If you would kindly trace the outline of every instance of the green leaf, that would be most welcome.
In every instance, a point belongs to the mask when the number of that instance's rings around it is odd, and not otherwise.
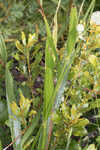
[[[49,100],[49,102],[48,105],[45,104],[47,102],[44,103],[47,107],[46,111],[44,111],[45,116],[45,120],[49,119],[50,119],[49,116],[51,112],[51,110],[52,110],[56,111],[54,110],[59,107],[59,105],[61,102],[62,98],[62,94],[63,94],[67,79],[68,73],[75,57],[76,52],[75,51],[71,52],[71,53],[68,61],[65,60],[59,76],[56,86],[54,90],[55,91],[52,91],[51,95],[50,100],[47,99],[48,102]],[[46,68],[48,67],[45,67],[46,71],[47,69],[49,73],[49,77],[47,80],[47,84],[48,82],[49,81],[49,83],[51,79],[52,82],[51,83],[51,85],[55,86],[53,84],[53,73],[52,71],[54,67],[53,63],[55,63],[54,58],[53,61],[51,60],[50,55],[49,56],[50,51],[46,51],[48,52],[45,54],[46,59],[48,60],[44,62],[47,62],[47,65],[45,66],[48,66],[49,69]],[[48,132],[47,132],[49,129],[50,124],[49,126],[46,125],[50,123],[50,121],[48,120],[46,124],[45,123],[46,128],[45,126],[44,129],[42,136],[43,137],[42,142],[42,150],[44,150],[45,144],[43,144],[47,142],[47,136],[45,135],[48,135]],[[46,49],[48,46],[48,44],[52,44],[49,41],[51,40],[46,41],[48,42],[46,46],[47,46]],[[49,91],[50,88],[50,92],[51,91],[50,87],[47,85]],[[73,48],[74,50],[74,46],[75,46],[73,43]],[[49,36],[50,32],[48,35],[50,38],[50,34]],[[50,78],[50,80],[48,80],[49,78]],[[52,89],[54,88],[53,86]],[[48,73],[47,76],[48,77]],[[55,101],[55,105],[54,103]],[[76,43],[76,40],[75,41]],[[52,70],[49,70],[50,69]]]
[[[69,30],[67,43],[67,47],[66,47],[68,55],[72,55],[71,54],[76,42],[77,32],[76,28],[78,20],[77,17],[77,12],[76,7],[72,7],[70,17]]]
[[[70,58],[68,62],[65,61],[64,65],[62,69],[59,77],[54,91],[51,99],[51,102],[48,106],[48,113],[47,111],[46,116],[47,118],[50,114],[52,108],[53,106],[55,111],[59,106],[62,100],[62,96],[64,92],[65,84],[66,86],[68,74],[72,64],[75,57],[75,52]],[[53,105],[54,103],[54,107]]]
[[[13,83],[13,79],[11,74],[8,68],[8,65],[6,65],[6,96],[8,100],[9,98],[9,103],[12,103],[10,102],[15,101],[14,90]]]
[[[45,76],[44,91],[44,109],[43,113],[44,119],[46,114],[46,113],[48,105],[49,105],[51,97],[53,93],[54,88],[54,84],[53,79],[54,81],[53,77],[54,79],[53,75],[54,71],[54,60],[52,56],[52,51],[51,47],[52,43],[51,45],[49,38],[49,33],[51,36],[50,30],[48,31],[47,29],[48,33],[47,39],[46,43],[45,54]],[[48,27],[49,29],[49,26]]]
[[[3,38],[1,34],[0,35],[0,53],[1,57],[4,62],[5,64],[7,60],[7,53],[5,43]]]
[[[57,18],[57,14],[60,6],[61,0],[59,0],[57,10],[56,8],[56,12],[54,18],[53,33],[53,38],[55,46],[56,49],[57,45],[57,35],[58,29]]]
[[[64,103],[62,103],[61,108],[63,116],[67,119],[71,119],[70,114],[70,107],[68,106]]]
[[[73,127],[85,127],[88,123],[89,125],[89,120],[85,118],[81,118],[83,119],[79,119],[78,123]]]
[[[81,128],[74,128],[73,131],[73,135],[76,136],[85,136],[83,135],[87,134],[87,130],[83,127],[79,127]]]
[[[53,39],[50,29],[49,25],[45,16],[44,17],[44,21],[46,26],[47,36],[46,44],[45,53],[45,75],[44,90],[44,100],[43,115],[43,131],[41,132],[38,146],[38,150],[41,146],[41,150],[44,150],[45,148],[46,143],[47,139],[47,135],[48,135],[47,131],[49,130],[49,125],[48,127],[49,123],[48,123],[49,121],[47,116],[48,106],[49,106],[51,102],[51,98],[53,94],[54,90],[54,68],[56,65],[57,60],[58,62],[58,58],[56,50]]]
[[[77,117],[77,109],[75,105],[76,104],[73,104],[71,110],[71,118],[74,119]]]
[[[17,49],[22,53],[24,54],[24,48],[22,44],[19,43],[21,42],[17,40],[15,44],[16,44]]]
[[[6,63],[6,92],[7,104],[8,110],[9,120],[11,133],[12,139],[13,142],[15,140],[13,139],[19,138],[14,142],[13,147],[14,145],[14,149],[22,150],[21,145],[21,134],[20,136],[21,130],[21,126],[20,122],[17,117],[13,115],[11,110],[10,105],[12,101],[15,101],[15,98],[13,88],[14,90],[13,85],[13,79],[11,74],[8,68],[8,66]]]
[[[61,67],[60,72],[58,78],[57,84],[53,95],[56,98],[52,99],[54,98],[51,99],[55,101],[55,108],[58,108],[60,103],[61,103],[62,97],[64,91],[65,85],[66,85],[69,72],[70,69],[75,57],[76,52],[74,51],[77,35],[76,27],[77,25],[77,11],[75,7],[73,8],[72,8],[71,12],[70,23],[69,36],[68,34],[67,46],[66,48],[69,56],[68,60],[65,53],[65,55],[62,63],[60,69]]]
[[[36,115],[35,119],[34,117],[30,126],[25,133],[22,139],[21,143],[22,147],[23,147],[23,146],[28,139],[32,134],[37,125],[40,118],[40,112]]]
[[[96,150],[95,146],[96,145],[93,144],[89,145],[89,146],[87,150]]]
[[[46,70],[45,77],[45,81],[44,94],[44,117],[45,117],[48,107],[49,103],[50,105],[50,100],[54,90],[53,76],[53,74],[50,68],[47,68]]]
[[[34,140],[34,138],[32,137],[28,140],[27,144],[26,142],[23,148],[23,150],[28,150],[26,149],[30,148],[30,146]]]
[[[36,149],[34,148],[39,138],[40,134],[42,130],[42,125],[39,129],[39,130],[36,136],[35,137],[34,141],[32,145],[31,150],[32,150]]]
[[[22,31],[21,33],[21,37],[23,45],[26,46],[26,36],[24,32]]]
[[[31,106],[31,101],[23,96],[21,89],[20,91],[20,101],[19,99],[20,110],[24,113],[24,117],[26,117],[28,112],[29,112],[30,104]]]
[[[56,51],[52,38],[49,26],[45,17],[44,18],[45,22],[47,31],[47,39],[45,53],[45,78],[44,95],[44,109],[43,113],[44,119],[43,125],[44,123],[43,129],[43,133],[41,133],[42,139],[42,150],[44,150],[47,139],[48,132],[49,128],[50,119],[49,117],[50,113],[53,108],[58,107],[58,106],[61,101],[62,95],[64,91],[64,86],[65,88],[68,72],[72,64],[75,57],[75,52],[72,54],[71,52],[71,58],[70,56],[69,61],[65,61],[62,69],[56,86],[54,90],[54,82],[53,84],[54,76],[53,78],[55,64],[58,62],[57,54]],[[73,49],[75,45],[74,46],[75,42],[72,47]],[[40,147],[41,145],[41,139],[40,141]],[[53,105],[54,103],[55,101],[55,105]],[[76,40],[75,41],[76,43]]]
[[[61,116],[59,115],[55,112],[52,114],[52,119],[54,124],[57,124],[61,123],[62,119],[61,121]]]
[[[47,138],[48,132],[48,128],[49,130],[48,125],[48,120],[47,120],[43,122],[43,129],[40,134],[39,145],[38,146],[38,150],[41,150],[39,149],[44,150],[48,141],[48,136]]]
[[[58,58],[55,45],[53,39],[50,29],[49,25],[45,16],[44,17],[44,21],[46,26],[47,36],[47,40],[49,44],[49,46],[51,53],[51,57],[52,57],[54,62],[58,61]]]

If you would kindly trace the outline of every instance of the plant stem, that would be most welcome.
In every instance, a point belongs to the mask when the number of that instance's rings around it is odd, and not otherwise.
[[[50,121],[50,125],[49,123],[50,127],[49,125],[48,137],[48,142],[46,146],[46,149],[44,150],[48,150],[49,145],[52,133],[52,131],[53,123],[51,119]]]
[[[33,93],[32,87],[33,89],[32,83],[31,70],[30,66],[30,62],[29,55],[30,57],[29,52],[27,52],[27,56],[26,56],[28,68],[29,80],[29,85],[31,89],[32,97],[33,98],[34,98]],[[29,51],[28,49],[27,51]]]

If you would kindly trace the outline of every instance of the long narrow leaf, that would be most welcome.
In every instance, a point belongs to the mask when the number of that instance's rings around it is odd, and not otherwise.
[[[57,14],[60,6],[61,0],[59,0],[57,10],[56,8],[56,12],[54,18],[53,33],[53,39],[55,46],[56,49],[57,45],[57,35],[58,29],[57,18]]]
[[[21,145],[21,134],[20,136],[21,132],[21,125],[19,121],[16,116],[13,115],[11,111],[10,105],[12,101],[15,101],[15,98],[13,88],[13,79],[6,63],[6,93],[7,103],[8,109],[9,121],[11,133],[12,139],[12,141],[15,141],[13,147],[14,145],[14,150],[22,150]]]
[[[42,127],[40,134],[40,137],[38,146],[38,150],[43,150],[48,149],[46,147],[48,144],[48,137],[50,124],[51,119],[49,116],[48,120],[44,120],[43,124],[44,125],[40,127]]]
[[[7,55],[5,43],[3,38],[1,34],[0,35],[0,53],[1,57],[4,62],[5,64],[7,60]]]
[[[40,134],[42,130],[42,126],[41,126],[36,136],[35,137],[34,141],[32,145],[31,150],[34,150],[34,148],[39,138]]]
[[[52,56],[50,52],[51,52],[50,49],[50,44],[48,39],[47,38],[45,53],[45,77],[44,92],[44,101],[43,116],[43,130],[40,135],[39,145],[38,148],[39,146],[38,150],[41,146],[41,150],[44,150],[45,148],[45,147],[47,140],[47,132],[48,128],[47,124],[47,120],[45,120],[45,117],[48,110],[48,105],[52,102],[50,101],[54,90],[54,84],[53,79],[54,79],[53,75],[54,71],[54,64]]]
[[[44,150],[47,142],[47,138],[48,126],[48,120],[45,119],[46,114],[48,110],[48,106],[50,102],[51,104],[51,99],[54,89],[54,69],[55,65],[58,60],[57,54],[54,42],[52,36],[50,29],[50,28],[47,21],[45,16],[44,15],[45,26],[46,24],[47,38],[45,52],[45,76],[44,91],[44,100],[43,115],[43,129],[41,133],[40,134],[39,145],[38,143],[38,148],[39,150],[41,146],[41,150]]]
[[[21,142],[22,146],[23,148],[23,146],[28,139],[32,134],[37,125],[40,118],[40,111],[35,118],[33,118],[31,125],[27,130],[23,137]]]
[[[54,66],[52,57],[50,51],[49,46],[50,46],[48,41],[47,39],[45,54],[45,77],[44,92],[44,106],[43,115],[45,119],[45,115],[47,110],[48,104],[49,106],[50,99],[52,95],[54,89],[53,76],[53,72]]]
[[[44,20],[46,27],[47,36],[49,43],[50,48],[49,46],[50,50],[51,48],[51,54],[56,65],[56,61],[58,61],[58,58],[55,45],[53,39],[50,29],[49,25],[45,16],[44,15]]]
[[[69,28],[69,32],[68,37],[66,51],[67,49],[68,56],[70,56],[72,52],[76,42],[77,30],[76,31],[77,22],[78,18],[77,20],[77,12],[76,7],[73,7],[71,10],[70,19]]]
[[[50,53],[51,43],[51,35],[50,30],[48,24],[46,24],[47,28],[47,40],[45,54],[45,86],[44,93],[45,91],[44,100],[44,111],[43,132],[42,130],[39,144],[39,149],[41,146],[41,150],[44,150],[46,145],[48,148],[49,141],[48,134],[49,126],[51,121],[51,117],[49,117],[50,113],[52,110],[57,104],[57,108],[60,100],[61,102],[62,93],[63,95],[66,80],[68,73],[69,70],[72,64],[75,57],[75,51],[73,51],[75,46],[77,34],[76,33],[77,17],[77,13],[76,8],[72,8],[71,13],[70,25],[68,41],[66,41],[70,43],[67,43],[67,51],[70,58],[68,63],[65,58],[64,65],[60,73],[59,80],[58,78],[57,84],[55,88],[54,90],[54,88],[53,79],[54,81],[53,75],[54,71],[53,70],[55,65],[53,64],[57,62],[57,61],[55,62],[53,58],[52,53]],[[72,34],[73,32],[73,35],[69,35]],[[73,15],[74,12],[74,17]],[[70,39],[73,38],[72,40]],[[46,21],[45,23],[47,23]],[[55,101],[55,105],[54,104]]]
[[[71,11],[71,15],[70,20],[71,18],[70,22],[69,35],[67,43],[67,51],[69,55],[69,60],[65,58],[64,61],[62,68],[60,72],[59,78],[58,79],[57,84],[54,91],[53,95],[51,99],[51,102],[48,107],[48,113],[45,114],[47,115],[46,117],[47,119],[52,109],[54,103],[55,101],[55,107],[58,107],[58,104],[60,104],[63,92],[64,92],[64,88],[66,84],[68,73],[71,66],[74,60],[75,56],[76,53],[74,47],[75,49],[75,45],[77,36],[76,32],[77,20],[77,11],[75,7],[73,7]],[[72,41],[71,38],[71,37],[72,37]],[[71,33],[72,35],[70,35]],[[75,37],[73,37],[71,36],[73,36]]]
[[[67,63],[69,62],[65,62],[64,66],[61,73],[57,82],[57,84],[54,91],[53,95],[51,99],[51,102],[48,107],[48,112],[46,114],[46,118],[48,118],[53,107],[54,102],[55,104],[55,108],[59,107],[58,106],[58,103],[59,105],[61,101],[60,97],[61,98],[64,91],[65,84],[63,83],[66,82],[66,78],[69,70],[73,62],[75,55],[73,55],[71,59],[70,57],[69,64]],[[62,95],[59,95],[60,94]]]

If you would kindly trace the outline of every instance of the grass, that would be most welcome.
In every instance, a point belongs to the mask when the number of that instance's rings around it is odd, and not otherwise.
[[[24,32],[22,32],[22,45],[18,40],[16,45],[18,52],[14,55],[14,59],[16,58],[19,65],[19,69],[27,79],[21,85],[15,82],[14,81],[11,68],[12,67],[12,63],[9,59],[3,36],[0,34],[0,51],[1,59],[5,67],[5,75],[6,97],[8,113],[8,121],[6,121],[7,126],[10,128],[12,143],[5,148],[5,150],[8,149],[12,144],[14,150],[28,150],[26,149],[35,150],[57,150],[61,149],[66,150],[70,150],[74,149],[81,150],[81,149],[88,150],[96,150],[95,145],[97,145],[97,149],[99,149],[99,133],[94,141],[89,136],[89,131],[95,136],[92,132],[98,130],[99,132],[99,102],[100,104],[99,94],[96,95],[95,88],[97,92],[99,89],[99,85],[97,84],[99,80],[99,53],[94,53],[94,47],[91,48],[93,39],[92,34],[88,31],[89,26],[90,18],[95,6],[95,0],[92,0],[82,20],[83,23],[87,23],[83,35],[86,41],[80,40],[77,30],[77,26],[80,22],[81,14],[85,2],[84,0],[78,14],[76,6],[74,6],[70,7],[69,28],[67,35],[67,40],[65,40],[62,48],[58,50],[57,46],[59,37],[58,32],[58,15],[61,4],[61,0],[59,0],[53,21],[53,28],[51,33],[51,28],[46,17],[43,7],[43,1],[38,1],[40,12],[43,18],[46,30],[46,39],[45,50],[43,54],[39,58],[36,54],[33,58],[31,49],[33,45],[34,51],[39,46],[39,42],[36,38],[37,33],[35,34],[29,35],[28,40],[27,40]],[[44,88],[38,88],[38,91],[35,91],[37,95],[36,96],[33,93],[33,84],[32,73],[35,71],[31,67],[35,68],[31,61],[36,61],[37,67],[41,68],[42,58],[45,63],[45,67],[42,67],[43,73],[40,73],[37,69],[34,75],[37,79],[40,74],[40,79],[43,78],[44,82]],[[30,92],[25,96],[22,87],[29,89]],[[84,145],[85,138],[88,138],[89,142],[84,146],[82,148],[82,142]],[[94,126],[91,120],[91,114],[93,110],[93,120],[96,128]],[[39,94],[39,104],[36,100]],[[60,54],[61,49],[63,49],[62,56]],[[14,89],[15,84],[19,89]],[[43,94],[40,97],[40,92]],[[91,126],[89,130],[89,125]],[[37,105],[35,106],[36,101]],[[42,98],[42,102],[40,101]],[[95,117],[98,119],[94,119]],[[26,52],[28,55],[27,57]]]

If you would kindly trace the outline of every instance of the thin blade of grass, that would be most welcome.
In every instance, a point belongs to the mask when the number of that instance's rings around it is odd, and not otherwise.
[[[92,9],[92,12],[95,5],[95,0],[92,0],[90,4],[88,10],[87,8],[87,12],[86,12],[84,17],[83,20],[85,22],[87,18],[88,17],[90,12],[91,12]],[[88,20],[89,22],[89,17]]]
[[[37,142],[39,138],[40,134],[42,130],[42,125],[39,129],[39,130],[37,134],[31,147],[31,150],[36,150],[34,149]]]
[[[83,1],[80,8],[78,17],[78,21],[80,19],[80,15],[81,13],[86,0],[83,0]]]

